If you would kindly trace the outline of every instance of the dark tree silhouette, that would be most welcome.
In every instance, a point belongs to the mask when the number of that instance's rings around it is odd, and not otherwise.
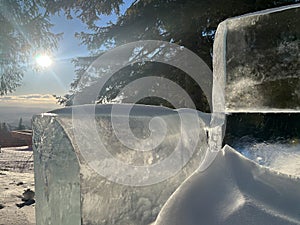
[[[19,123],[17,129],[20,130],[24,130],[25,128],[25,126],[23,124],[22,116],[19,120]]]

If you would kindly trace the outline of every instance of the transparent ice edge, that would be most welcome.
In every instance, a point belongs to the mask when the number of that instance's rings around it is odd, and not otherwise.
[[[286,10],[292,9],[300,7],[300,3],[296,3],[291,5],[283,6],[267,9],[255,12],[253,12],[241,15],[227,19],[227,21],[232,20],[243,18],[254,16],[259,16],[273,13],[280,12]]]

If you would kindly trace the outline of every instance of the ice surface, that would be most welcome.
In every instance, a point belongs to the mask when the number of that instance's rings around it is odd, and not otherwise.
[[[293,140],[283,141],[270,141],[258,142],[254,140],[246,142],[242,142],[236,143],[236,149],[248,158],[256,162],[261,165],[268,167],[279,172],[293,176],[297,176],[300,177],[300,145],[297,138]]]
[[[224,86],[226,94],[226,112],[243,111],[275,111],[278,109],[283,109],[291,111],[300,109],[300,55],[299,51],[300,43],[300,3],[295,5],[254,13],[226,20],[219,25],[215,40],[214,49],[214,79],[220,81]]]
[[[230,225],[235,224],[254,225],[289,225],[300,224],[300,179],[295,177],[290,177],[260,166],[254,162],[249,160],[241,155],[236,151],[228,146],[226,146],[218,154],[212,165],[207,170],[200,172],[196,172],[180,186],[177,190],[171,197],[163,208],[159,215],[155,225],[197,225],[201,224],[218,225]]]
[[[57,224],[74,225],[81,225],[80,219],[81,215],[80,194],[80,171],[76,156],[74,152],[72,144],[63,129],[53,115],[44,115],[46,114],[34,117],[33,122],[33,131],[34,136],[33,140],[35,185],[36,199],[36,225],[48,224],[51,225]]]
[[[227,116],[227,125],[226,136],[224,142],[236,149],[245,156],[262,165],[286,174],[300,176],[300,135],[300,113],[281,113],[277,112],[275,113],[233,113]]]
[[[74,121],[72,121],[72,108],[66,108],[54,111],[53,114],[46,114],[35,116],[33,121],[36,189],[36,197],[37,201],[36,210],[37,224],[73,224],[105,225],[148,224],[154,222],[161,208],[179,185],[199,167],[208,147],[207,143],[206,126],[209,125],[210,117],[204,114],[199,113],[198,124],[193,125],[187,121],[188,127],[183,127],[178,112],[182,115],[190,115],[189,110],[172,110],[162,107],[142,106],[136,105],[131,111],[129,123],[132,132],[137,138],[148,139],[151,135],[149,131],[161,128],[163,122],[167,127],[167,132],[161,144],[152,151],[135,151],[131,150],[118,140],[112,126],[112,117],[119,119],[126,116],[125,112],[131,105],[120,105],[120,109],[111,116],[112,105],[98,105],[94,110],[95,115],[93,120],[103,144],[102,146],[91,143],[88,136],[96,137],[88,131],[93,129],[82,114],[81,122],[83,135],[79,142],[75,134]],[[141,177],[130,177],[126,180],[116,180],[122,182],[128,182],[128,186],[114,181],[115,176],[126,174],[137,175],[132,171],[125,171],[117,167],[112,168],[111,177],[105,177],[94,170],[93,166],[106,161],[100,158],[102,150],[107,150],[114,158],[128,165],[149,166],[149,173],[151,172],[151,165],[163,163],[171,154],[180,142],[180,148],[184,150],[180,159],[175,157],[171,165],[167,165],[156,174],[157,182],[150,185],[140,186],[134,186],[144,179],[151,178],[151,174],[145,174]],[[167,179],[160,179],[176,165],[184,162],[184,158],[189,157],[192,144],[196,144],[194,151],[186,164]],[[91,106],[85,106],[73,106],[83,110],[84,114]],[[93,157],[89,159],[84,151],[90,149]],[[199,141],[194,143],[194,133],[199,134]],[[132,147],[145,147],[145,143],[141,142]],[[123,132],[124,135],[130,134],[125,128]],[[150,122],[153,117],[160,118],[155,121]],[[143,167],[137,167],[138,171],[142,171]],[[103,170],[110,167],[110,162],[106,166]],[[198,132],[193,128],[197,125]],[[86,150],[79,148],[85,146]]]

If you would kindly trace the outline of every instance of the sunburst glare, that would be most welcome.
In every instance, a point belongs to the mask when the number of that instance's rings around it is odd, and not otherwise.
[[[37,55],[36,58],[36,62],[39,66],[44,68],[48,67],[52,64],[52,60],[50,56],[45,54],[40,54],[42,55]]]

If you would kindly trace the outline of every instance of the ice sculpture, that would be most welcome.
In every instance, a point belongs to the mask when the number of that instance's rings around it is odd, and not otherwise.
[[[229,112],[288,111],[296,111],[300,109],[300,62],[299,58],[300,46],[300,19],[299,4],[267,10],[238,17],[226,20],[219,25],[214,46],[214,78],[224,84],[225,91],[226,111]]]
[[[84,128],[81,136],[86,138],[77,138],[72,121],[72,109],[76,108],[83,114],[91,112],[88,105],[62,109],[36,116],[33,118],[36,198],[36,212],[37,224],[91,225],[100,224],[104,225],[145,224],[165,225],[232,224],[254,224],[291,225],[300,223],[300,178],[287,176],[260,166],[242,156],[227,145],[220,151],[224,107],[226,102],[226,112],[271,111],[279,110],[294,111],[299,110],[299,4],[272,10],[269,10],[227,20],[221,23],[217,31],[214,50],[214,80],[212,100],[213,104],[212,122],[210,116],[197,112],[197,123],[187,122],[188,126],[181,127],[179,111],[161,107],[135,106],[129,117],[130,121],[128,125],[135,136],[147,139],[153,130],[163,137],[161,145],[152,152],[146,150],[157,142],[140,142],[142,147],[140,152],[130,151],[130,141],[124,145],[118,141],[118,134],[114,134],[112,119],[117,123],[124,114],[110,114],[114,105],[102,105],[94,108],[94,124],[78,120],[78,126]],[[184,165],[172,176],[146,186],[140,185],[151,176],[151,166],[162,161],[170,155],[177,146],[183,151],[175,159]],[[131,172],[138,175],[143,164],[149,166],[149,172],[140,177],[131,176],[127,169],[112,166],[114,162],[107,155],[131,165],[138,165]],[[175,163],[169,162],[168,167],[162,167],[156,177],[165,176]],[[89,129],[96,126],[101,139],[101,145],[96,146],[99,141]],[[88,161],[82,146],[86,146],[90,153]],[[112,177],[106,177],[102,172],[108,169],[111,173]],[[124,136],[128,130],[116,129]],[[182,115],[189,115],[189,111],[182,110]],[[93,168],[100,165],[101,170],[97,172]],[[101,154],[102,150],[107,150],[110,154]],[[163,132],[163,126],[168,126],[167,132]],[[130,105],[121,106],[126,111]],[[208,144],[213,152],[208,154]],[[118,181],[119,174],[124,175]],[[199,139],[196,143],[192,137]],[[207,166],[201,169],[200,164]],[[202,163],[206,156],[206,163]]]
[[[197,143],[192,140],[186,139],[182,140],[181,135],[194,136],[190,134],[195,132],[192,124],[183,132],[178,111],[160,107],[135,105],[131,110],[129,121],[132,132],[137,136],[150,136],[150,130],[156,127],[149,127],[150,120],[158,116],[162,119],[157,121],[157,126],[163,122],[168,128],[162,143],[152,151],[134,152],[121,143],[113,132],[111,116],[112,105],[98,105],[95,109],[95,121],[105,149],[94,145],[94,161],[89,161],[75,140],[72,116],[72,108],[65,108],[41,115],[35,116],[33,120],[34,138],[34,151],[36,200],[36,212],[37,224],[60,224],[69,225],[84,224],[95,225],[101,224],[105,225],[144,224],[149,224],[155,220],[160,210],[170,196],[186,178],[190,176],[198,167],[207,149],[206,128],[209,124],[210,116],[200,113],[196,127],[200,126],[199,139]],[[111,181],[109,177],[104,177],[91,168],[95,163],[104,162],[107,159],[101,159],[101,152],[107,151],[120,161],[124,161],[129,164],[134,164],[139,166],[148,165],[151,173],[150,166],[161,163],[172,154],[177,145],[183,150],[179,160],[184,160],[189,154],[193,155],[174,176],[146,186],[134,186],[136,181],[145,177],[133,177],[132,186]],[[179,164],[175,161],[170,165],[166,165],[164,170],[158,172],[155,176],[163,176],[167,169],[172,169],[172,165]],[[121,173],[131,171],[123,171],[119,168],[114,168],[111,172],[121,176]],[[82,139],[83,145],[87,148],[94,144]],[[123,112],[133,105],[120,105]],[[73,106],[82,109],[88,109],[89,105],[83,106]],[[112,114],[117,118],[125,115],[121,114]],[[88,134],[90,127],[85,127],[84,131]],[[111,161],[109,161],[105,168],[109,168]],[[190,152],[194,143],[195,151]],[[188,110],[181,113],[189,115]],[[89,126],[83,121],[82,126]],[[142,166],[137,169],[142,170]]]

